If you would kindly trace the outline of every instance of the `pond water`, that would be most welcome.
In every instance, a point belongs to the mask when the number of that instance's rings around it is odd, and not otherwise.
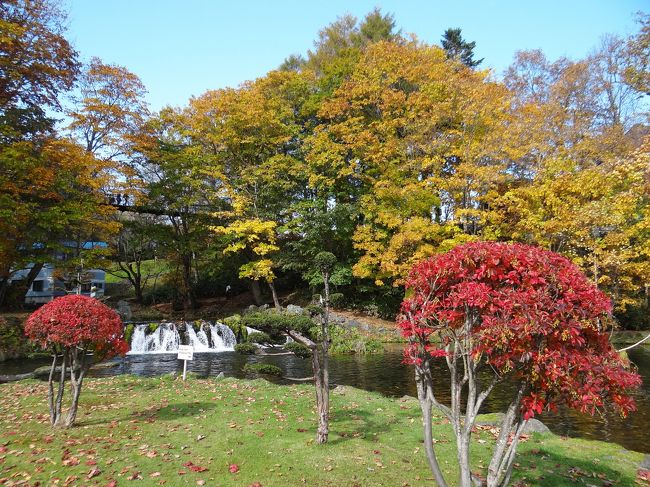
[[[606,411],[600,416],[590,417],[568,409],[560,409],[557,414],[544,414],[539,417],[555,434],[608,441],[617,443],[628,449],[650,453],[650,352],[650,348],[639,347],[629,351],[629,357],[636,364],[643,379],[643,386],[635,394],[638,410],[625,419],[612,411]],[[417,396],[412,367],[402,364],[401,345],[389,345],[384,354],[368,355],[348,355],[331,357],[330,376],[332,385],[347,385],[396,397],[406,395]],[[188,370],[204,377],[217,375],[222,372],[229,377],[246,378],[243,368],[246,363],[267,363],[279,366],[286,377],[301,378],[312,375],[310,360],[288,355],[245,356],[232,352],[195,353],[193,361],[188,364]],[[139,354],[116,359],[118,366],[92,371],[90,375],[97,377],[121,374],[130,374],[142,376],[154,376],[172,372],[182,373],[182,362],[176,359],[176,354]],[[482,412],[495,412],[504,410],[512,391],[507,385],[493,392],[484,405]],[[27,372],[50,361],[38,361],[0,364],[0,374]],[[447,379],[445,370],[441,367],[434,372],[439,391],[446,391]],[[288,383],[283,379],[276,379],[281,383]],[[441,394],[441,399],[447,399]]]

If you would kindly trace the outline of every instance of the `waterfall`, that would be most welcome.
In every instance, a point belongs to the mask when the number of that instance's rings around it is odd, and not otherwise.
[[[194,329],[193,325],[190,323],[185,323],[188,337],[189,339],[189,345],[193,345],[194,352],[198,353],[211,351],[208,338],[203,328],[203,323],[198,333]]]
[[[132,354],[177,353],[180,343],[191,345],[196,353],[233,351],[236,343],[236,337],[230,328],[220,323],[212,323],[202,322],[198,333],[193,327],[192,323],[183,323],[185,331],[182,340],[176,323],[161,323],[156,330],[148,334],[149,324],[139,324],[135,326],[131,341],[131,350],[127,353]]]
[[[173,353],[177,351],[178,347],[181,342],[179,333],[175,324],[171,323],[161,323],[155,331],[148,335],[145,333],[150,325],[144,324],[136,325],[132,337],[130,354],[153,353]]]
[[[210,325],[211,336],[212,340],[212,350],[217,351],[230,351],[234,350],[234,346],[236,343],[236,338],[232,330],[226,325],[219,323],[215,323]]]
[[[133,331],[131,343],[131,350],[127,353],[142,353],[146,351],[146,333],[147,325],[137,325]]]

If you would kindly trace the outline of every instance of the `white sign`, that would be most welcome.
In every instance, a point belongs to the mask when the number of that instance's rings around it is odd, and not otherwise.
[[[193,347],[190,345],[179,345],[178,350],[178,354],[177,358],[180,360],[193,360]]]

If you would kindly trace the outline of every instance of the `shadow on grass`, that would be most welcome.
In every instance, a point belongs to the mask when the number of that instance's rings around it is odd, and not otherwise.
[[[547,447],[543,447],[538,452],[523,451],[517,455],[516,464],[513,475],[513,485],[519,480],[541,487],[553,487],[583,485],[611,485],[630,486],[635,485],[636,470],[632,461],[629,465],[631,476],[625,475],[623,466],[619,469],[613,468],[612,465],[619,465],[621,461],[613,457],[608,464],[607,458],[602,458],[599,462],[573,457],[567,452],[557,452]]]
[[[200,414],[204,414],[214,409],[218,406],[213,402],[178,402],[176,403],[171,403],[159,410],[150,411],[146,410],[133,415],[136,417],[142,417],[143,420],[150,418],[157,420],[167,421]]]
[[[385,417],[378,416],[372,412],[364,409],[346,410],[335,409],[330,411],[330,434],[328,442],[331,444],[336,444],[355,439],[362,439],[372,441],[376,441],[378,435],[390,433],[393,428],[393,423],[386,421]]]

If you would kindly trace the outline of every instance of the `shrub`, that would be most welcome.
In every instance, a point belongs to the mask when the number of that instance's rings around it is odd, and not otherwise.
[[[51,301],[33,313],[26,321],[25,332],[29,338],[52,352],[53,360],[49,377],[48,399],[50,410],[50,420],[53,425],[60,425],[64,423],[66,427],[72,426],[75,421],[82,384],[90,365],[86,355],[92,352],[98,361],[119,354],[125,354],[129,346],[122,338],[123,331],[120,317],[114,310],[95,299],[80,295],[68,295]],[[73,396],[67,418],[63,421],[61,414],[61,407],[66,377],[66,370],[70,366],[71,387]],[[62,358],[59,389],[55,400],[53,382],[59,354]]]
[[[330,304],[331,306],[339,308],[344,306],[345,302],[345,298],[344,294],[340,293],[334,293],[330,294]]]
[[[242,322],[240,315],[236,314],[223,319],[221,323],[229,327],[234,333],[238,343],[246,342],[248,338],[248,331],[246,327],[245,323]]]
[[[250,343],[239,343],[234,346],[234,351],[241,354],[253,354],[256,352],[257,348],[254,344]]]
[[[242,317],[242,323],[249,327],[261,330],[269,334],[280,334],[290,330],[294,330],[300,333],[309,333],[310,328],[314,325],[313,321],[308,317],[304,315],[291,314],[284,312],[279,312],[275,310],[269,310],[261,312],[255,312],[247,314]]]
[[[293,353],[297,356],[301,358],[310,358],[312,353],[308,346],[295,342],[289,342],[284,345],[285,349]]]
[[[264,344],[272,342],[270,337],[267,333],[261,332],[253,332],[248,335],[248,340],[250,343],[259,344]]]
[[[254,364],[246,364],[243,369],[246,373],[260,374],[276,376],[280,377],[283,373],[281,368],[275,365],[267,364],[256,363]]]
[[[126,343],[130,344],[135,327],[135,325],[131,323],[127,325],[126,325],[124,329],[124,339]]]
[[[460,475],[459,485],[466,487],[473,485],[469,454],[472,430],[480,408],[494,386],[507,379],[515,385],[513,395],[503,420],[487,473],[487,487],[508,485],[519,439],[527,420],[546,410],[554,411],[560,404],[593,414],[609,399],[624,416],[636,407],[627,392],[640,385],[640,377],[628,369],[609,342],[603,327],[611,312],[611,302],[575,265],[560,255],[531,246],[516,244],[476,242],[456,247],[452,251],[419,263],[412,270],[406,284],[408,298],[403,301],[399,324],[410,343],[405,352],[405,360],[415,366],[419,398],[423,415],[425,452],[437,483],[444,486],[445,481],[437,462],[431,436],[431,410],[434,405],[444,413],[455,432]],[[450,370],[452,391],[450,407],[439,403],[435,396],[431,375],[431,360],[443,360]]]

